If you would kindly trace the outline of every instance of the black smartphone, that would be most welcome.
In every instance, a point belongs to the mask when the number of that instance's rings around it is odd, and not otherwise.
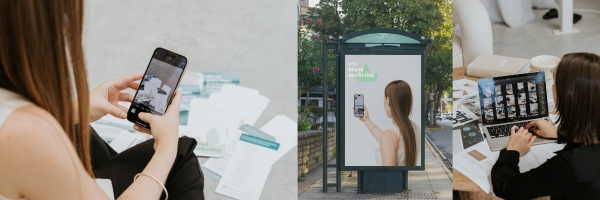
[[[355,117],[363,117],[364,115],[364,95],[360,94],[355,94],[354,97],[354,107],[355,111],[354,113]]]
[[[166,112],[167,108],[171,101],[182,77],[185,71],[187,63],[187,58],[181,55],[159,47],[154,52],[151,58],[148,66],[137,90],[132,103],[128,111],[127,119],[132,122],[147,129],[151,129],[150,125],[137,117],[140,112],[147,112],[152,114],[161,116]]]

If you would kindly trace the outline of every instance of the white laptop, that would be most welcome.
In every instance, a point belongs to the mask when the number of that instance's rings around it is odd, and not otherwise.
[[[541,119],[545,119],[552,122],[549,117],[545,77],[544,72],[535,72],[529,73],[480,79],[478,81],[478,87],[481,109],[482,121],[481,128],[490,146],[491,150],[496,151],[506,148],[509,140],[511,126],[523,127],[533,120]],[[555,140],[544,139],[537,137],[535,143],[536,144],[552,142]]]

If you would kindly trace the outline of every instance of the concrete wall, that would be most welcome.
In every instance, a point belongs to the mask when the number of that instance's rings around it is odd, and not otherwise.
[[[315,169],[323,164],[323,157],[322,153],[323,147],[323,143],[322,130],[311,130],[307,131],[300,131],[298,134],[298,177],[302,176]],[[335,158],[336,153],[335,149],[336,141],[335,128],[329,128],[328,135],[328,160]]]

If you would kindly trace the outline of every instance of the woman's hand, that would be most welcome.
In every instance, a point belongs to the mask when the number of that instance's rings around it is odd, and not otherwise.
[[[525,129],[531,130],[535,134],[545,138],[558,138],[557,128],[550,122],[546,120],[541,119],[530,122],[527,126],[526,124]]]
[[[363,105],[363,116],[361,117],[356,117],[360,120],[364,122],[368,119],[370,119],[369,116],[368,110],[366,106],[367,105]],[[356,110],[354,107],[353,110],[354,114],[356,114]]]
[[[508,145],[506,149],[509,150],[514,150],[518,151],[520,156],[521,156],[525,155],[533,144],[536,138],[536,136],[532,136],[528,131],[528,130],[522,127],[513,126],[511,129],[511,133]]]
[[[135,82],[142,79],[143,75],[142,73],[111,80],[103,83],[90,92],[90,122],[93,122],[101,118],[107,114],[110,114],[118,118],[125,119],[127,115],[128,108],[120,105],[117,103],[120,101],[132,102],[134,97],[131,94],[120,92],[128,88],[136,90],[139,88],[139,83]]]
[[[177,91],[170,105],[164,115],[160,116],[151,114],[143,112],[139,113],[138,117],[145,122],[149,123],[152,130],[146,129],[138,125],[134,125],[134,129],[141,132],[147,133],[152,135],[155,141],[154,146],[155,150],[161,146],[167,146],[176,147],[178,142],[179,115],[181,100],[181,95]]]

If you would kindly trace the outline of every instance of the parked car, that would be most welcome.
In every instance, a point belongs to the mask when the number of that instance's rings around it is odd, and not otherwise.
[[[443,115],[442,113],[442,118],[445,120],[452,120],[452,114],[450,113],[444,113]]]
[[[442,120],[442,117],[439,112],[438,114],[437,112],[436,117],[437,120]]]

